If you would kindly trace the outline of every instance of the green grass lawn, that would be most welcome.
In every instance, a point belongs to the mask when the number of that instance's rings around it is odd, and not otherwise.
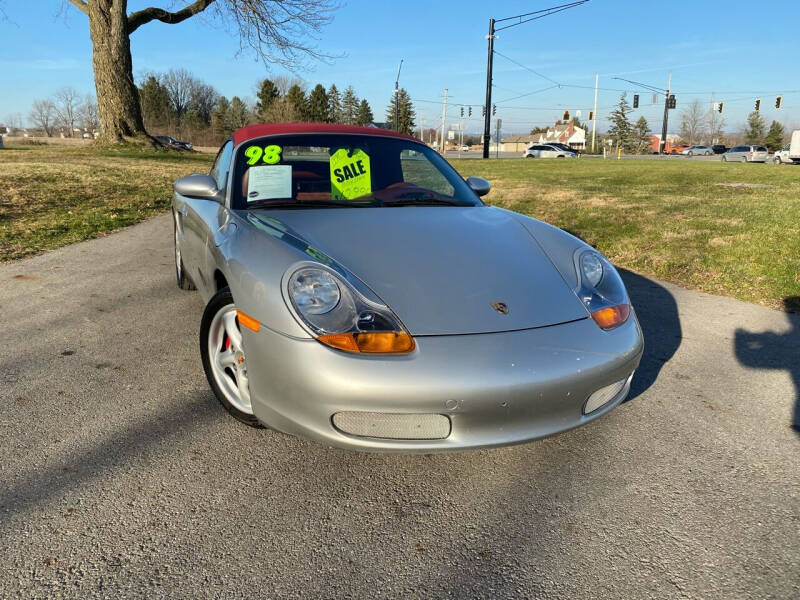
[[[194,172],[207,172],[214,156],[209,154],[103,149],[49,145],[27,145],[0,149],[0,262],[21,257],[100,235],[137,222],[168,209],[171,198],[171,184],[178,177]]]
[[[800,167],[700,161],[677,158],[668,160],[603,160],[595,157],[576,160],[550,160],[514,159],[490,161],[470,160],[452,161],[461,174],[482,176],[493,182],[493,190],[486,198],[487,202],[536,217],[574,233],[603,252],[616,264],[635,271],[692,288],[779,308],[800,311]]]
[[[800,167],[697,161],[676,158],[669,160],[609,160],[582,158],[578,160],[452,160],[461,174],[484,176],[494,184],[487,202],[522,212],[564,228],[598,248],[620,266],[681,285],[775,307],[800,311]],[[184,174],[207,171],[214,155],[145,152],[58,146],[19,146],[0,151],[0,261],[6,261],[106,233],[167,210],[173,181]]]

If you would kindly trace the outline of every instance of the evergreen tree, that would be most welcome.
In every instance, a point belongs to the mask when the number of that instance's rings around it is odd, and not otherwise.
[[[271,79],[264,79],[259,85],[257,96],[256,110],[258,115],[259,120],[264,121],[269,110],[280,95],[276,85]]]
[[[356,124],[358,120],[359,100],[354,91],[354,90],[351,84],[346,89],[342,97],[342,116],[341,121],[342,123],[351,125]]]
[[[413,105],[407,92],[404,88],[401,88],[392,98],[386,111],[386,121],[390,124],[392,129],[402,133],[413,134],[415,125],[414,121],[415,115]],[[397,118],[398,122],[396,127],[394,122],[395,116],[395,109],[397,112]]]
[[[764,141],[766,125],[764,120],[758,111],[753,111],[748,115],[747,122],[744,132],[744,140],[746,144],[760,144]]]
[[[364,126],[370,124],[374,121],[374,117],[370,106],[366,99],[362,99],[359,105],[356,117],[356,124]]]
[[[329,111],[329,99],[324,87],[318,83],[313,89],[309,97],[308,106],[308,117],[311,122],[330,122]]]
[[[289,88],[285,98],[286,102],[293,108],[296,118],[301,121],[308,121],[308,101],[305,93],[301,87],[296,83]]]
[[[250,120],[249,111],[246,104],[239,97],[234,96],[231,101],[230,107],[228,114],[229,124],[232,130],[238,129],[247,125]]]
[[[233,129],[230,125],[230,103],[226,97],[221,96],[218,100],[216,105],[211,115],[211,126],[214,133],[220,137],[224,137],[230,134]]]
[[[632,127],[628,116],[633,110],[627,101],[625,92],[623,92],[617,107],[613,110],[609,116],[611,123],[608,133],[609,136],[620,148],[627,149],[630,143]]]
[[[647,153],[649,150],[651,142],[650,133],[650,128],[648,123],[644,116],[641,116],[637,121],[632,130],[631,142],[632,148],[637,154]]]
[[[342,106],[342,102],[340,94],[336,85],[332,84],[329,88],[327,93],[328,97],[328,114],[331,122],[336,123],[343,123]]]
[[[172,110],[167,89],[156,76],[149,74],[139,88],[139,95],[143,120],[146,128],[162,127],[167,127],[171,122],[175,120],[175,116]]]
[[[765,140],[765,144],[770,152],[774,152],[783,148],[784,144],[784,139],[785,133],[784,126],[780,123],[774,120],[773,120]]]

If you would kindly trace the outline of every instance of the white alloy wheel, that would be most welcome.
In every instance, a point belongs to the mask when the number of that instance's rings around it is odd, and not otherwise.
[[[223,306],[217,311],[210,323],[207,339],[209,365],[219,390],[230,404],[239,411],[247,415],[253,414],[250,396],[246,361],[242,346],[242,337],[237,318],[235,306],[231,303]]]

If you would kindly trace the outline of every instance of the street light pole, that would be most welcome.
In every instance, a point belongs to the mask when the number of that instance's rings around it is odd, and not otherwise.
[[[494,35],[495,19],[489,19],[488,49],[486,94],[485,103],[485,116],[483,142],[483,159],[489,159],[489,144],[491,125],[491,118],[492,82],[493,59],[494,49],[493,51],[495,34]]]
[[[492,89],[492,75],[495,32],[545,17],[584,4],[590,0],[574,0],[565,4],[521,14],[497,20],[489,19],[489,33],[487,37],[488,43],[487,74],[483,150],[483,159],[489,158],[489,141],[491,133]],[[507,22],[516,21],[505,25],[496,30],[494,24]]]
[[[403,62],[403,59],[401,59],[395,84],[394,89],[394,124],[393,131],[399,131],[398,117],[399,91],[399,79],[402,66]]]

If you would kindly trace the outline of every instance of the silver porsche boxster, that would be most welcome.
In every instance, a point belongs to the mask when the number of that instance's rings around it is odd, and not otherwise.
[[[575,237],[538,220],[481,202],[491,185],[482,178],[463,179],[441,156],[413,137],[373,128],[296,123],[248,126],[235,132],[221,147],[209,174],[184,177],[174,183],[173,215],[177,283],[183,289],[198,289],[207,305],[201,320],[200,349],[207,380],[223,407],[245,424],[269,427],[331,445],[361,450],[431,452],[506,445],[540,438],[584,424],[609,411],[625,399],[643,350],[642,334],[619,274],[604,256]]]

